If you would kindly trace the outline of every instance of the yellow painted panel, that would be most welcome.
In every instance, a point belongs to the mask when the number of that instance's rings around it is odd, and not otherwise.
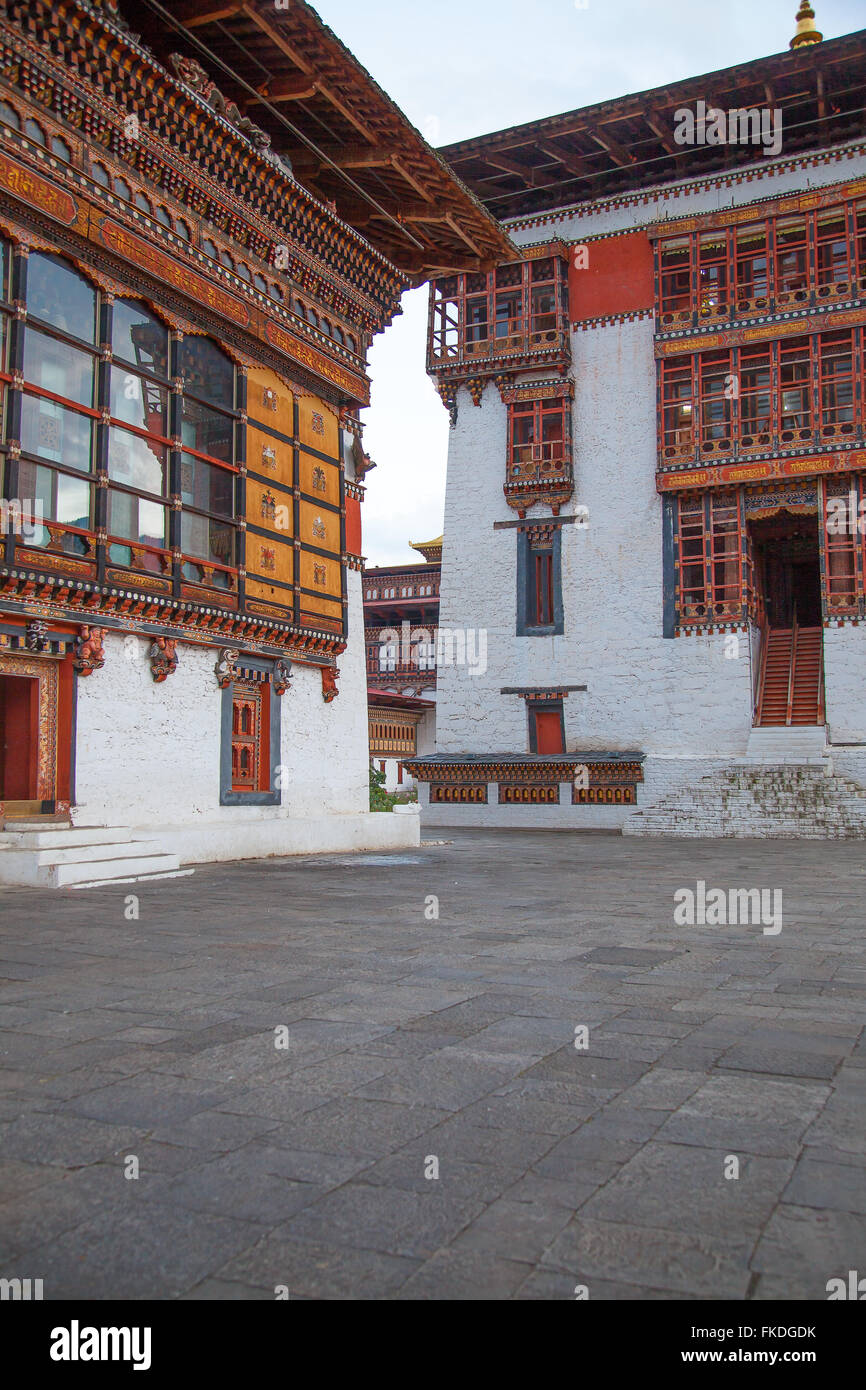
[[[341,566],[339,561],[311,554],[303,549],[300,554],[300,582],[302,587],[312,590],[317,594],[341,596]]]
[[[301,619],[303,623],[305,614],[319,614],[340,621],[342,617],[342,603],[328,598],[301,594]]]
[[[246,447],[247,467],[287,486],[291,486],[293,482],[293,451],[292,446],[274,438],[257,429],[253,425],[249,425],[247,431]]]
[[[246,590],[247,596],[268,601],[268,602],[285,608],[287,620],[291,621],[293,612],[293,594],[289,591],[280,589],[262,580],[248,577],[246,583]]]
[[[340,515],[324,508],[319,508],[303,499],[300,503],[300,539],[303,545],[311,545],[332,551],[339,555],[341,551],[340,540]]]
[[[248,374],[247,383],[247,414],[251,421],[259,421],[289,436],[293,435],[293,395],[272,370],[264,368],[252,368]]]
[[[337,415],[332,408],[315,396],[304,396],[298,397],[299,417],[299,437],[302,443],[335,458],[339,458],[339,425]]]
[[[339,488],[339,466],[312,457],[301,450],[299,458],[299,474],[301,491],[337,505],[340,501]]]
[[[248,531],[246,547],[246,567],[248,576],[258,576],[265,580],[276,579],[286,583],[291,583],[293,579],[293,545],[283,543],[276,538],[258,536]]]
[[[261,527],[285,538],[292,535],[293,511],[293,493],[248,477],[246,488],[246,513],[248,522],[252,525]]]

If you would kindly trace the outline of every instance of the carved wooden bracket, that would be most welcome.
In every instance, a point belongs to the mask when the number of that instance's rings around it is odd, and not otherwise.
[[[178,663],[176,652],[176,639],[156,636],[150,650],[150,661],[152,675],[155,683],[162,683],[176,670]]]
[[[222,648],[220,652],[214,670],[220,690],[225,689],[237,678],[236,666],[240,654],[238,649]]]
[[[337,679],[340,673],[339,669],[335,666],[321,666],[322,691],[323,699],[326,703],[330,703],[339,693],[337,685]]]
[[[74,644],[74,667],[82,677],[89,676],[94,670],[102,668],[105,659],[103,645],[104,629],[100,627],[92,627],[84,624],[80,629]]]
[[[272,680],[272,687],[275,695],[281,697],[290,687],[291,664],[278,657],[274,665]]]

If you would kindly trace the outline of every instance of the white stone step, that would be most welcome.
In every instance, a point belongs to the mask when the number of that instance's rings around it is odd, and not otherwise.
[[[71,886],[87,882],[98,883],[139,878],[148,875],[176,872],[180,866],[176,855],[153,853],[148,855],[88,861],[83,863],[64,863],[41,867],[39,871],[49,875],[50,886],[58,887]]]
[[[33,849],[31,853],[33,862],[39,866],[53,866],[62,864],[99,862],[148,857],[165,852],[159,844],[151,841],[119,841],[113,840],[109,842]]]
[[[130,878],[112,878],[73,883],[66,885],[70,891],[95,888],[105,886],[116,886],[143,883],[159,880],[177,878],[191,875],[195,873],[195,868],[188,868],[143,874]]]
[[[132,841],[132,830],[124,827],[74,827],[55,829],[37,828],[23,829],[16,823],[16,829],[8,829],[0,835],[0,841],[8,847],[37,850],[83,846],[81,847],[124,843]]]
[[[827,750],[826,725],[814,726],[766,726],[751,728],[746,755],[748,760],[757,759],[763,761],[786,761],[807,758],[821,759]]]

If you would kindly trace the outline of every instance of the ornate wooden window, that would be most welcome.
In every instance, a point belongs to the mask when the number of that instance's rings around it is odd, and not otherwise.
[[[472,273],[451,276],[435,282],[431,291],[429,353],[432,364],[502,355],[554,346],[564,342],[568,327],[567,263],[561,257],[552,256],[501,265],[488,274]]]
[[[723,621],[742,616],[744,609],[744,582],[742,519],[738,494],[719,492],[692,498],[680,497],[678,524],[679,558],[678,606],[680,622]]]
[[[265,791],[269,778],[263,783],[263,761],[265,773],[268,765],[266,752],[263,760],[263,735],[265,722],[263,718],[263,703],[269,687],[253,683],[235,682],[232,695],[232,731],[231,748],[232,792]]]
[[[847,202],[805,213],[795,212],[753,222],[743,226],[693,232],[661,241],[658,252],[659,294],[658,312],[661,324],[667,328],[692,321],[726,317],[732,308],[738,316],[771,309],[782,310],[847,298],[866,289],[866,204]]]
[[[844,293],[849,292],[853,275],[853,270],[845,206],[823,210],[816,214],[816,276],[819,295],[823,289],[830,287]]]
[[[84,554],[95,550],[95,532],[104,526],[107,563],[160,574],[172,571],[172,547],[183,550],[183,576],[221,589],[235,589],[235,369],[229,358],[207,338],[187,338],[174,345],[166,326],[137,300],[121,298],[106,303],[89,282],[61,258],[36,251],[28,257],[25,288],[27,320],[20,339],[20,368],[23,379],[20,431],[19,491],[39,502],[48,524],[32,543]],[[93,481],[98,471],[106,481],[104,520],[94,516]],[[171,496],[180,496],[179,534],[173,542],[168,534]],[[98,338],[106,333],[111,352],[102,371]],[[182,390],[171,391],[171,377],[181,378]],[[172,352],[177,353],[177,371],[172,371]]]
[[[810,441],[812,437],[812,372],[810,339],[805,337],[780,341],[778,347],[779,383],[776,418],[781,440],[785,444]]]
[[[775,260],[775,295],[777,305],[794,304],[808,300],[809,275],[808,258],[808,229],[806,217],[796,216],[779,219],[776,225],[775,239],[776,243]]]
[[[108,471],[111,483],[108,493],[108,559],[114,564],[158,572],[171,569],[166,506],[170,491],[168,472],[170,440],[169,405],[169,336],[165,325],[135,300],[116,300],[112,317],[112,361],[109,371],[109,413]]]
[[[853,331],[849,329],[834,333],[822,334],[819,340],[818,374],[820,409],[820,433],[823,438],[854,433],[854,366]]]
[[[554,635],[563,632],[564,619],[561,589],[561,527],[540,525],[523,528],[518,533],[518,612],[517,635]]]
[[[767,253],[767,223],[761,222],[738,228],[735,235],[735,256],[737,311],[743,314],[759,308],[767,308],[769,304],[769,265]]]
[[[695,439],[695,388],[692,356],[680,359],[672,359],[662,362],[662,446],[664,459],[674,461],[680,457],[691,457],[694,451]]]
[[[661,249],[661,313],[673,321],[690,318],[692,309],[692,287],[693,275],[691,238],[687,236],[665,242]]]
[[[823,550],[825,599],[828,617],[860,616],[863,608],[864,537],[861,532],[860,507],[864,489],[862,476],[852,475],[843,479],[821,479],[822,517],[821,538]]]
[[[773,371],[771,345],[767,343],[741,349],[739,357],[739,418],[741,446],[745,448],[768,449],[772,443],[773,415]]]
[[[701,319],[708,320],[724,315],[728,308],[728,254],[727,235],[723,230],[699,235],[698,242],[697,288],[698,292],[698,311]]]
[[[46,546],[55,542],[66,550],[81,554],[89,549],[85,534],[92,529],[94,451],[98,411],[97,372],[99,357],[96,343],[97,295],[92,285],[60,258],[39,252],[28,257],[26,286],[27,320],[21,347],[21,368],[25,386],[21,402],[19,486],[20,497],[37,501],[46,520],[61,523],[52,530],[45,527],[29,543]]]
[[[730,451],[731,445],[732,424],[733,376],[730,350],[702,354],[699,360],[700,421],[700,449],[702,454],[709,455],[720,452]]]

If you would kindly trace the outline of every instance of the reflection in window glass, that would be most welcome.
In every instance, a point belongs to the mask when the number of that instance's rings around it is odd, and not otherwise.
[[[181,494],[183,504],[228,517],[234,516],[234,474],[218,467],[206,463],[187,453],[181,456]]]
[[[25,123],[25,132],[28,137],[36,143],[42,146],[46,144],[45,134],[40,125],[35,120],[29,119]]]
[[[112,488],[109,492],[109,507],[108,530],[111,535],[130,539],[138,543],[160,547],[165,547],[165,508],[159,504]]]
[[[166,492],[165,479],[166,450],[163,446],[157,445],[129,432],[111,427],[109,435],[108,472],[113,479],[143,491],[159,494]]]
[[[16,111],[6,100],[0,101],[0,122],[9,126],[20,131],[20,120]]]
[[[55,394],[90,408],[93,404],[94,358],[88,354],[32,328],[25,329],[23,371],[25,380]]]
[[[117,300],[114,305],[112,320],[112,350],[114,355],[165,380],[168,374],[168,332],[164,325],[141,304],[133,300]]]
[[[121,367],[113,366],[111,370],[110,387],[110,412],[113,417],[157,435],[165,437],[167,433],[167,407],[168,393],[166,389]]]
[[[181,545],[184,553],[220,564],[232,565],[234,552],[234,531],[232,527],[193,513],[183,512]]]
[[[23,459],[19,466],[19,485],[24,503],[37,505],[41,510],[43,518],[86,530],[90,525],[90,505],[91,487],[87,481],[59,473],[52,469],[39,466]],[[51,542],[48,532],[44,530],[44,536],[33,543],[40,545]]]
[[[27,274],[27,303],[28,315],[42,320],[67,333],[89,343],[93,342],[95,337],[96,295],[94,288],[61,259],[37,251],[29,256]]]
[[[92,446],[92,423],[91,418],[65,408],[50,400],[24,395],[22,402],[21,443],[23,451],[88,473],[91,468]]]
[[[51,151],[56,157],[65,162],[71,162],[72,154],[70,146],[61,137],[53,137],[51,141]]]
[[[181,427],[181,436],[183,445],[227,462],[232,462],[234,423],[232,417],[212,410],[195,400],[186,397],[183,401],[183,411]]]
[[[230,359],[209,339],[198,337],[186,337],[181,345],[180,370],[183,377],[185,390],[209,402],[230,409],[234,409],[234,366]]]

